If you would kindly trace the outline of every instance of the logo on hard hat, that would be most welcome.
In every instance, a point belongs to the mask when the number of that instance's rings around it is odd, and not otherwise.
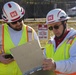
[[[17,16],[18,15],[16,11],[11,12],[10,14],[12,18]]]
[[[53,15],[49,15],[48,17],[48,21],[53,20],[54,19]]]

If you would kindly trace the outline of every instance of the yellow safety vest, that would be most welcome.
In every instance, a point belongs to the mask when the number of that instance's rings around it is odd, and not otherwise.
[[[53,58],[55,62],[56,61],[65,60],[69,59],[70,56],[69,53],[70,48],[76,39],[74,35],[73,37],[71,37],[65,41],[63,42],[65,43],[61,44],[61,46],[57,48],[56,52],[54,52],[54,47],[51,41],[50,40],[50,44],[49,42],[45,47],[46,51],[46,57],[49,58]],[[62,74],[65,75],[76,75],[76,73],[72,73],[74,74]],[[58,73],[60,74],[60,72],[55,72]],[[58,74],[57,73],[57,75],[58,75]]]
[[[11,54],[10,49],[15,47],[14,43],[12,42],[11,37],[10,37],[9,30],[8,30],[8,25],[7,24],[2,25],[2,48],[6,54],[7,53],[7,54]],[[22,73],[19,68],[17,64],[16,61],[11,62],[10,64],[4,64],[0,62],[0,75],[22,75]],[[24,43],[28,42],[28,38],[30,37],[28,35],[29,35],[29,32],[32,32],[31,34],[32,34],[32,40],[33,40],[33,30],[31,29],[28,26],[25,25],[23,25],[23,32],[22,32],[22,36],[18,45],[18,46],[24,44]],[[28,29],[29,29],[29,30]],[[29,31],[30,30],[30,31]]]

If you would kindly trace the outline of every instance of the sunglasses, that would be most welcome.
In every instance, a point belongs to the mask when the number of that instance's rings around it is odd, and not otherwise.
[[[12,22],[10,23],[13,24],[17,24],[17,22],[22,22],[23,18],[19,19],[18,21]]]
[[[53,30],[53,27],[55,29],[59,29],[59,28],[61,24],[59,25],[51,26],[50,25],[49,30]]]

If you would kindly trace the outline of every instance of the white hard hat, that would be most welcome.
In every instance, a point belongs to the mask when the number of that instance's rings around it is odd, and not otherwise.
[[[2,10],[3,12],[2,18],[5,22],[9,23],[10,22],[14,22],[18,20],[24,16],[25,12],[25,10],[16,3],[12,1],[8,2],[4,5]]]
[[[46,24],[49,24],[57,22],[66,20],[70,18],[71,17],[67,17],[69,16],[61,9],[57,8],[58,9],[54,9],[49,12],[48,13],[46,17]]]

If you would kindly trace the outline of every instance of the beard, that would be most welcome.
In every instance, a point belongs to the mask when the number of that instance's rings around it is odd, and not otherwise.
[[[14,27],[13,28],[10,24],[9,27],[11,27],[13,30],[18,31],[22,30],[23,25],[21,23],[21,25]]]
[[[15,26],[17,27],[13,28],[14,30],[18,31],[22,30],[22,26],[18,27],[20,26]]]

